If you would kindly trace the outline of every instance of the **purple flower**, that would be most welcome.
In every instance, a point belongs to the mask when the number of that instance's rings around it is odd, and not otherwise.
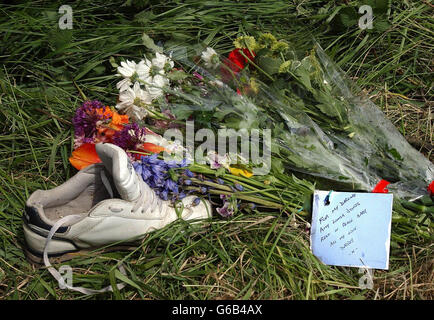
[[[90,143],[94,142],[94,139],[97,132],[97,126],[101,123],[110,118],[110,115],[105,115],[106,108],[101,102],[97,100],[91,101],[85,101],[76,111],[72,121],[74,127],[74,131],[76,139],[81,143]]]
[[[229,198],[231,197],[229,195],[221,194],[220,195],[220,199],[224,201],[228,199]]]
[[[157,158],[157,153],[149,156],[142,156],[140,160],[135,162],[134,167],[136,171],[151,188],[155,190],[156,194],[163,200],[170,200],[174,201],[183,198],[187,195],[181,190],[182,179],[175,181],[170,177],[169,170],[180,169],[186,164],[186,161],[176,162],[166,162]]]
[[[160,192],[159,197],[160,195],[161,199],[166,200],[168,200],[168,190],[164,189]]]
[[[206,194],[208,190],[209,189],[203,186],[201,188],[200,186],[200,191],[202,194]]]
[[[178,167],[178,163],[174,160],[173,160],[166,162],[167,167],[170,169],[176,168]]]
[[[148,169],[150,168],[144,167],[142,165],[141,173],[140,173],[142,177],[142,178],[144,181],[148,181],[152,176],[152,174],[150,170]]]
[[[200,201],[200,198],[198,197],[196,197],[193,202],[193,204],[192,202],[193,206],[195,206],[199,205]]]
[[[193,75],[197,78],[202,81],[204,80],[203,76],[196,72],[193,72]]]
[[[131,124],[128,124],[124,126],[122,130],[116,132],[113,137],[113,144],[118,146],[125,150],[137,150],[139,146],[145,142],[145,137],[146,133],[144,128],[141,128],[135,123]]]
[[[153,154],[151,155],[146,157],[142,157],[142,162],[144,162],[148,164],[156,164],[160,162],[159,158],[158,160],[158,156],[157,154]]]
[[[142,175],[143,169],[142,165],[136,162],[135,163],[134,161],[133,166],[136,172],[140,175]]]
[[[228,169],[229,167],[230,162],[231,162],[228,154],[226,154],[223,156],[222,156],[211,150],[211,151],[208,152],[207,157],[207,161],[209,162],[211,170],[212,169],[218,169],[222,167],[224,167]]]
[[[245,188],[241,185],[237,183],[235,183],[234,186],[238,191],[243,191],[244,189]]]
[[[223,207],[221,208],[216,208],[216,211],[223,217],[229,217],[233,215],[234,211],[234,209],[230,206],[230,202],[229,201],[225,201]]]
[[[187,177],[192,178],[194,177],[194,173],[188,169],[186,169],[185,168],[184,173]]]
[[[229,201],[230,196],[228,195],[221,194],[220,197],[221,200],[223,200],[223,206],[220,208],[216,208],[216,211],[223,217],[229,217],[233,215],[234,214],[234,210],[233,205],[232,206],[230,199]]]
[[[176,193],[178,193],[178,185],[171,179],[167,179],[165,182],[165,187],[166,189]]]

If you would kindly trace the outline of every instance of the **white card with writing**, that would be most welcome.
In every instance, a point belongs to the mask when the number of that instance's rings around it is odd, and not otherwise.
[[[311,249],[314,255],[327,265],[358,267],[387,270],[389,266],[389,257],[393,194],[371,193],[336,192],[315,190],[313,200],[313,208],[311,234]]]

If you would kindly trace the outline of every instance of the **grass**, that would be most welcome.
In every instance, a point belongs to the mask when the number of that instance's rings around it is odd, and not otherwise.
[[[289,41],[295,46],[306,46],[313,35],[336,62],[384,111],[397,127],[416,148],[432,160],[433,128],[432,118],[433,98],[432,65],[433,47],[433,5],[428,1],[390,1],[390,6],[384,13],[385,24],[368,32],[360,30],[355,23],[347,27],[341,27],[346,18],[340,1],[203,1],[137,1],[133,6],[120,1],[93,1],[92,5],[81,2],[73,4],[73,30],[58,30],[58,9],[65,1],[22,1],[0,5],[0,62],[0,242],[0,299],[277,299],[433,299],[433,267],[431,221],[423,222],[422,215],[395,206],[392,227],[390,271],[374,271],[374,290],[361,290],[358,283],[360,276],[357,269],[324,266],[312,255],[309,248],[308,222],[298,217],[266,213],[255,215],[242,214],[229,220],[215,218],[208,227],[196,228],[179,222],[147,236],[134,252],[93,253],[68,262],[74,269],[74,285],[100,288],[121,279],[116,267],[121,261],[126,268],[129,285],[123,290],[91,297],[59,289],[57,284],[46,270],[35,268],[25,260],[22,249],[23,241],[21,218],[25,200],[33,190],[51,188],[60,184],[75,173],[68,160],[72,147],[72,131],[69,121],[75,109],[82,101],[78,87],[87,97],[113,104],[116,98],[114,69],[109,62],[110,57],[138,58],[144,52],[140,37],[144,31],[158,41],[182,40],[190,44],[203,41],[223,54],[231,49],[233,40],[238,34],[268,31]],[[346,1],[347,6],[357,5],[357,1]]]

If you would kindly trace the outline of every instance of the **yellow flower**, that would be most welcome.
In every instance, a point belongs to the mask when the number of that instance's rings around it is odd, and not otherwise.
[[[251,50],[255,50],[256,46],[256,41],[254,37],[250,36],[239,36],[234,42],[234,46],[239,49],[247,48],[247,49]]]
[[[277,41],[275,37],[270,33],[264,33],[262,34],[261,34],[258,40],[257,46],[260,48],[271,48],[273,44],[275,44]]]
[[[257,94],[258,94],[259,90],[259,85],[256,79],[257,78],[252,77],[251,79],[250,77],[250,86],[254,93]]]
[[[281,51],[282,53],[285,52],[287,49],[288,51],[289,46],[286,42],[280,41],[276,41],[278,42],[273,43],[271,47],[271,50],[274,52],[280,53]]]
[[[233,167],[229,167],[229,172],[230,170],[231,174],[238,176],[243,176],[247,178],[249,178],[253,176],[253,173],[250,171],[246,169],[244,169]]]
[[[289,60],[284,62],[280,65],[278,72],[281,73],[289,73],[292,62],[293,61]]]

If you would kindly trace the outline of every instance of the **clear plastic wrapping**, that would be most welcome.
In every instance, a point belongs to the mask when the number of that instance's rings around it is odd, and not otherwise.
[[[316,43],[310,53],[288,50],[278,55],[265,48],[240,52],[248,68],[241,68],[232,61],[221,58],[212,66],[197,57],[201,50],[192,51],[180,46],[171,46],[164,51],[181,67],[184,76],[175,81],[165,90],[169,97],[159,102],[162,113],[169,111],[179,121],[195,119],[197,129],[204,127],[216,130],[220,128],[272,130],[271,147],[273,163],[280,162],[286,174],[295,173],[303,177],[310,177],[321,185],[327,185],[330,189],[343,190],[353,189],[371,191],[380,180],[384,179],[390,182],[389,189],[400,197],[413,197],[426,193],[426,187],[434,178],[434,165],[410,145],[376,105],[360,93],[359,89],[344,75]]]

